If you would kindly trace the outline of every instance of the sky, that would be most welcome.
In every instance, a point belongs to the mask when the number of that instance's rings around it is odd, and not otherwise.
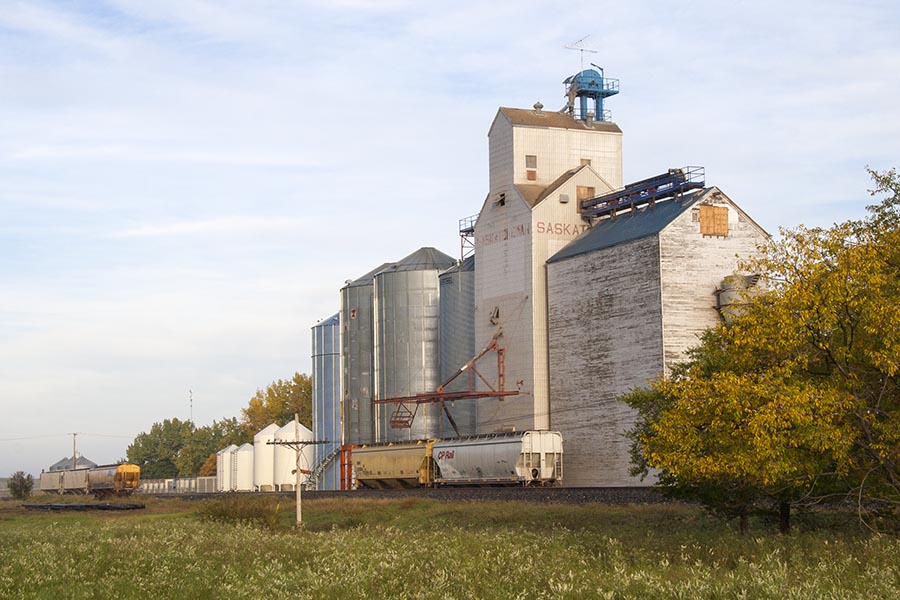
[[[621,93],[606,103],[624,133],[624,181],[641,179],[680,165],[703,165],[708,185],[717,185],[769,232],[798,225],[823,226],[864,215],[871,185],[866,170],[900,166],[900,6],[896,1],[719,1],[562,3],[533,1],[432,3],[400,0],[259,1],[197,0],[0,1],[0,477],[21,469],[35,474],[72,451],[72,432],[78,432],[78,451],[99,464],[119,460],[134,437],[165,418],[193,419],[198,426],[237,415],[256,390],[277,379],[310,372],[311,326],[339,310],[339,290],[346,281],[426,245],[459,255],[458,220],[478,212],[487,190],[487,132],[498,106],[563,108],[563,79],[579,70],[580,54],[564,47],[586,36],[585,64],[595,62],[620,81]]]

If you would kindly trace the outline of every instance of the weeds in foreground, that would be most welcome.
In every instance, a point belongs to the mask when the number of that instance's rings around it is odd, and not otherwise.
[[[275,529],[279,524],[279,517],[283,498],[251,495],[247,494],[226,494],[219,498],[203,501],[198,511],[201,520],[208,522],[264,526],[269,529]]]
[[[692,506],[629,507],[520,505],[512,503],[446,504],[423,501],[311,501],[303,506],[313,532],[290,530],[293,503],[283,498],[264,499],[275,503],[255,505],[248,496],[240,504],[197,506],[198,513],[222,511],[223,517],[186,518],[184,513],[113,519],[90,515],[17,515],[0,525],[0,597],[39,598],[235,598],[282,597],[323,599],[356,598],[512,599],[517,598],[891,598],[900,597],[900,540],[893,536],[871,535],[854,524],[818,526],[811,522],[790,536],[773,535],[759,523],[751,536],[743,536]],[[280,501],[276,528],[253,519],[269,514]]]

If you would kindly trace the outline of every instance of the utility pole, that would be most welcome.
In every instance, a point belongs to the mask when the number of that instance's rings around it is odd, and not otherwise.
[[[301,448],[299,444],[295,448],[295,482],[296,504],[296,525],[299,530],[302,526],[301,491],[301,467],[300,463],[301,455]],[[299,416],[296,412],[294,416],[295,432],[295,440],[299,441]]]
[[[192,425],[193,423],[193,406],[192,389],[189,389],[190,414],[190,421]]]
[[[74,432],[72,433],[73,439],[73,449],[72,464],[72,468],[73,470],[77,468],[76,457],[77,456],[76,449],[76,440],[77,434],[78,433]]]
[[[302,528],[302,510],[301,506],[302,496],[301,484],[302,472],[301,465],[302,449],[309,445],[325,444],[330,443],[328,440],[300,440],[300,431],[299,416],[296,412],[294,416],[295,432],[295,440],[274,440],[267,442],[267,445],[274,445],[285,446],[294,449],[295,453],[295,486],[296,508],[296,526],[298,529]]]

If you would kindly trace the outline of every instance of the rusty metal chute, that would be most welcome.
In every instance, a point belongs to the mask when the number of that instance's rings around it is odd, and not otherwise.
[[[390,419],[391,428],[411,428],[420,404],[440,404],[456,434],[460,435],[457,425],[445,403],[460,400],[487,398],[496,398],[503,399],[509,396],[518,395],[522,392],[505,390],[505,351],[498,343],[503,332],[498,332],[486,346],[434,391],[408,396],[373,400],[375,404],[392,404],[396,405]],[[497,356],[497,380],[494,385],[477,369],[478,361],[494,351]],[[449,392],[445,389],[464,374],[470,374],[468,390]],[[476,377],[486,386],[487,390],[477,390]]]

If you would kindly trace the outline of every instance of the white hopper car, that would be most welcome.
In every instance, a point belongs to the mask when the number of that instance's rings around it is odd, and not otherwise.
[[[551,431],[525,431],[443,440],[435,440],[364,446],[353,450],[353,465],[358,487],[381,489],[452,485],[559,485],[563,476],[563,453],[561,433]]]
[[[552,431],[527,431],[516,433],[491,435],[439,441],[434,444],[432,454],[436,467],[434,481],[435,485],[553,485],[561,482],[563,474],[563,451],[561,433]]]

